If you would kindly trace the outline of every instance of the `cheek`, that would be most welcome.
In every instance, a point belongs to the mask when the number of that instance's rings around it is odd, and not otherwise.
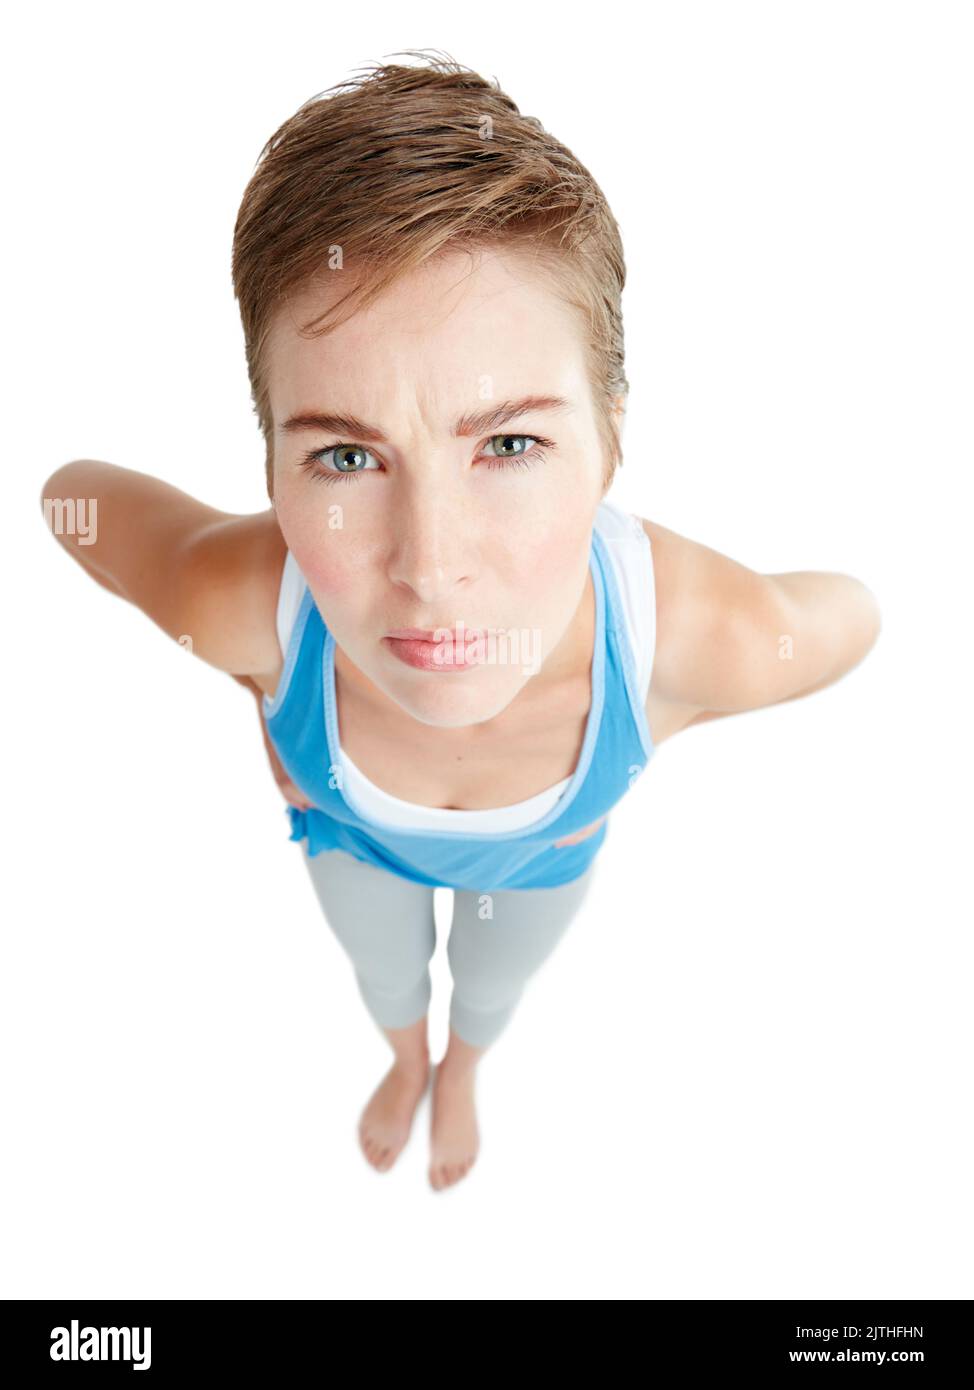
[[[290,526],[285,518],[281,518],[281,528],[289,548],[313,592],[322,597],[334,597],[340,604],[363,590],[363,575],[370,572],[367,556],[343,527],[328,525],[327,517],[316,517],[313,524],[309,524],[307,518],[298,516]]]
[[[555,531],[547,530],[543,533],[525,537],[519,550],[517,567],[528,590],[548,594],[557,593],[561,584],[577,576],[587,559],[591,526],[584,523],[576,524],[566,517],[564,526]]]
[[[324,599],[333,600],[343,605],[352,603],[355,595],[363,592],[363,567],[346,548],[330,534],[318,544],[309,547],[301,553],[294,551],[295,559],[314,593]]]
[[[506,586],[513,597],[514,621],[529,626],[537,626],[546,632],[560,628],[566,620],[566,605],[570,605],[572,593],[577,589],[587,564],[588,532],[580,529],[576,535],[573,530],[553,532],[548,530],[543,534],[524,535],[523,540],[512,548],[510,564],[506,572]]]

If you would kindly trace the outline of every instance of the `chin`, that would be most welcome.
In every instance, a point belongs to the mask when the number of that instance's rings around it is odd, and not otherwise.
[[[443,676],[431,676],[426,689],[417,690],[415,686],[410,689],[387,690],[388,694],[414,719],[433,728],[460,728],[486,722],[494,718],[507,708],[522,688],[524,682],[503,683],[503,689],[497,682],[483,683],[476,687],[468,683],[465,689],[446,690]]]

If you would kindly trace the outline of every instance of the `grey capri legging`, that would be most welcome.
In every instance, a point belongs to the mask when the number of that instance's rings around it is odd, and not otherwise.
[[[309,855],[306,840],[300,844],[326,920],[351,960],[363,1000],[376,1023],[384,1030],[407,1027],[426,1016],[431,998],[429,962],[435,950],[434,889],[399,876],[337,849]],[[574,917],[588,891],[596,861],[579,879],[554,887],[481,893],[456,889],[447,953],[453,980],[449,1026],[465,1043],[486,1048],[503,1031],[516,1007],[527,980],[548,957]]]

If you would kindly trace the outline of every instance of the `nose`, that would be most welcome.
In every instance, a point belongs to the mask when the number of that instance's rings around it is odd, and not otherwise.
[[[407,589],[425,606],[436,605],[467,582],[471,574],[475,547],[472,543],[472,528],[460,499],[445,494],[441,479],[438,484],[405,487],[397,512],[396,532],[388,563],[388,577],[394,585]]]

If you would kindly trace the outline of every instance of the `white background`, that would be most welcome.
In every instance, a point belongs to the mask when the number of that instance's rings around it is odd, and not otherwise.
[[[555,1299],[971,1298],[970,519],[972,337],[971,10],[967,4],[816,3],[649,4],[629,13],[449,5],[49,5],[8,18],[4,111],[5,652],[7,828],[0,1017],[3,1118],[1,1295],[8,1297]],[[611,499],[763,572],[822,568],[859,576],[880,599],[884,631],[867,661],[825,692],[772,709],[708,723],[669,740],[613,817],[592,896],[480,1070],[481,1157],[458,1187],[436,1194],[426,1184],[428,1102],[395,1169],[379,1176],[357,1149],[356,1119],[390,1057],[319,910],[264,755],[254,699],[91,580],[47,532],[39,500],[45,478],[68,459],[93,456],[159,476],[225,511],[265,509],[262,443],[251,407],[229,259],[236,210],[264,140],[307,97],[404,48],[440,48],[499,83],[593,170],[621,224],[628,259],[626,460]],[[434,963],[433,1056],[444,1048],[449,980],[442,937]]]

